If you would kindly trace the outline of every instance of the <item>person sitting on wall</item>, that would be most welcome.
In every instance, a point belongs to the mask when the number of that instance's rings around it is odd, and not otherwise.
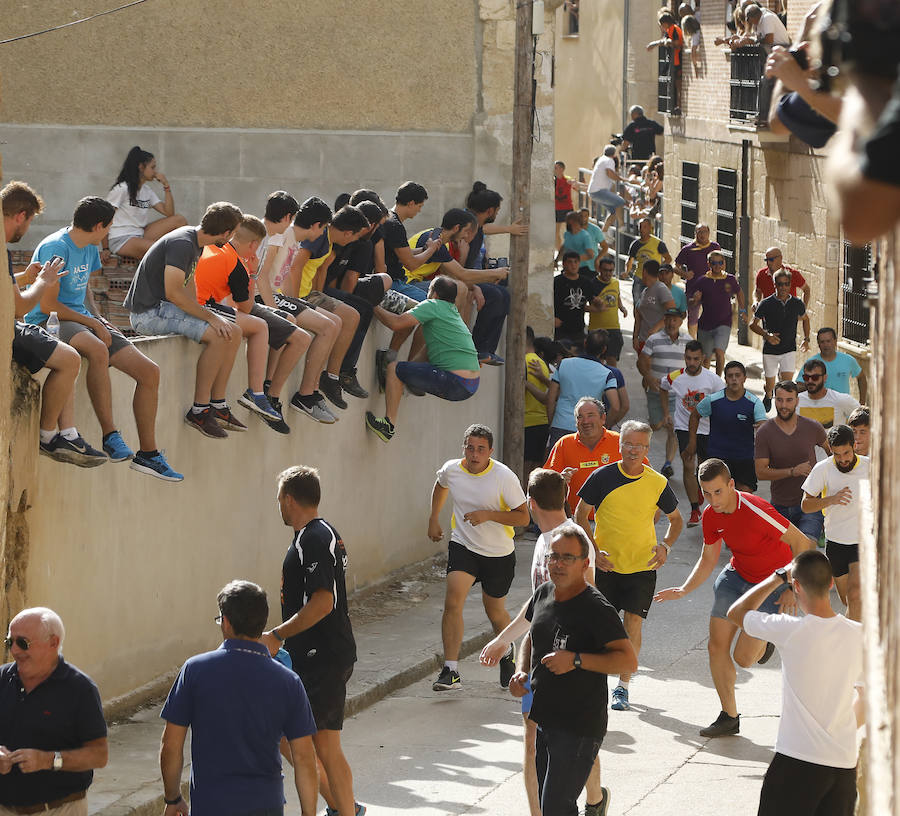
[[[414,394],[426,392],[450,401],[462,401],[471,397],[479,387],[480,373],[477,354],[472,338],[455,305],[457,294],[457,282],[445,275],[439,275],[431,281],[427,299],[405,314],[395,315],[379,307],[375,307],[380,320],[392,330],[413,330],[421,325],[426,347],[407,362],[392,361],[388,364],[385,391],[385,415],[377,418],[370,410],[366,414],[366,426],[386,443],[393,437],[404,383]]]
[[[157,168],[157,163],[154,155],[136,146],[129,151],[114,185],[107,195],[107,199],[116,209],[107,240],[109,250],[119,255],[138,259],[142,258],[157,239],[177,228],[185,226],[188,220],[175,212],[175,204],[168,180]],[[155,180],[163,187],[164,199],[160,198],[149,184]],[[164,216],[150,223],[150,209],[160,212]]]

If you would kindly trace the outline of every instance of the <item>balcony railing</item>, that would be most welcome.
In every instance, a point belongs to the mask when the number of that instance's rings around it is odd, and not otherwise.
[[[760,118],[760,88],[766,57],[766,51],[758,46],[739,48],[731,53],[730,105],[730,120],[737,122],[752,122]]]
[[[658,89],[657,110],[661,113],[672,113],[677,105],[675,94],[672,59],[672,49],[664,47],[658,47]]]

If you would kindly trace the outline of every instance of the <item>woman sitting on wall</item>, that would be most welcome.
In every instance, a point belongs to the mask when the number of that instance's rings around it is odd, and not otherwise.
[[[115,184],[110,191],[106,199],[117,208],[107,237],[109,250],[119,255],[140,259],[159,238],[175,229],[187,225],[187,220],[181,215],[175,214],[175,205],[168,181],[158,170],[154,155],[136,146],[129,151]],[[160,199],[156,193],[148,184],[153,181],[160,183],[164,193],[164,200]],[[150,222],[150,209],[162,214],[163,218]]]

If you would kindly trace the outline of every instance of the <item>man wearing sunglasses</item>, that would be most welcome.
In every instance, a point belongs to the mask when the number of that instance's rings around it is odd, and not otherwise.
[[[6,648],[14,661],[0,667],[0,814],[50,814],[54,816],[87,816],[86,792],[92,781],[93,769],[105,767],[108,757],[107,732],[98,689],[90,678],[65,661],[60,653],[65,631],[61,618],[50,609],[40,607],[23,610],[11,620],[5,642]]]
[[[721,251],[715,250],[708,255],[708,272],[697,282],[690,304],[695,307],[702,306],[698,324],[698,338],[703,347],[704,365],[708,368],[713,355],[715,356],[716,374],[721,377],[724,369],[725,354],[730,338],[732,327],[732,299],[737,298],[740,320],[747,323],[747,310],[743,292],[735,276],[726,272],[725,263],[725,256]]]
[[[754,308],[765,298],[775,293],[775,283],[774,278],[780,270],[789,273],[791,282],[790,291],[791,296],[802,298],[804,306],[808,306],[810,295],[810,288],[809,284],[798,270],[783,264],[783,258],[781,250],[776,247],[771,247],[766,250],[764,258],[766,265],[757,272],[755,284],[754,301]]]
[[[763,350],[763,368],[765,380],[765,393],[763,404],[767,413],[771,408],[776,376],[779,381],[792,379],[795,367],[797,346],[796,339],[798,321],[802,320],[804,338],[799,350],[808,352],[810,335],[810,323],[804,302],[790,293],[792,286],[790,272],[783,270],[775,274],[775,293],[763,299],[756,308],[750,330],[764,338]]]
[[[801,415],[819,422],[826,429],[847,423],[849,417],[860,405],[851,395],[827,387],[828,374],[825,364],[821,359],[808,359],[803,367],[802,377],[807,389],[799,394],[798,411]]]

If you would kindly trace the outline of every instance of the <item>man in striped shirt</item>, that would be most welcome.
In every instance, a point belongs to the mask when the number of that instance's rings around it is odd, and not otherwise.
[[[660,380],[674,370],[683,367],[685,348],[692,338],[689,334],[680,329],[686,313],[676,307],[665,310],[663,329],[652,334],[648,337],[638,357],[637,367],[643,378],[643,386],[647,397],[648,421],[654,432],[663,427],[666,414],[662,407],[662,399],[669,399],[669,414],[675,414],[675,395],[671,392],[667,395],[661,392]],[[666,458],[660,473],[668,479],[675,475],[671,462],[675,457],[678,449],[676,436],[673,428],[666,426]]]
[[[659,602],[683,598],[706,581],[717,564],[723,542],[732,551],[732,558],[715,580],[715,600],[710,615],[708,648],[711,674],[721,703],[721,714],[712,724],[700,730],[700,736],[713,737],[739,734],[740,725],[735,696],[735,662],[744,668],[767,661],[774,650],[773,646],[742,632],[737,640],[732,661],[731,647],[739,628],[727,618],[728,608],[746,592],[776,572],[782,575],[784,583],[771,593],[759,607],[760,612],[796,614],[796,600],[782,568],[789,564],[797,554],[814,546],[813,542],[764,500],[752,494],[738,491],[726,464],[722,460],[713,458],[701,464],[698,474],[704,496],[709,503],[702,515],[703,550],[691,573],[681,586],[660,590],[653,599]]]

